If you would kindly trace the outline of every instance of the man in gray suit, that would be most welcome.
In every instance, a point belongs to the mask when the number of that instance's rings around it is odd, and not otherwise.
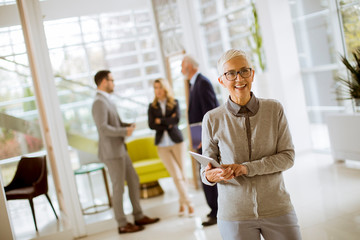
[[[140,204],[140,200],[139,179],[128,154],[124,142],[126,136],[131,136],[135,128],[135,124],[122,123],[117,111],[116,106],[110,99],[110,95],[114,90],[114,80],[110,70],[103,70],[96,73],[94,79],[97,86],[97,93],[92,108],[92,114],[98,131],[99,139],[99,147],[98,154],[99,158],[107,167],[111,180],[113,188],[113,207],[116,220],[118,224],[118,230],[120,234],[140,231],[144,229],[144,225],[157,222],[160,218],[149,218],[143,214]],[[133,208],[133,214],[136,224],[128,223],[123,210],[123,197],[125,180],[127,182],[130,200]]]

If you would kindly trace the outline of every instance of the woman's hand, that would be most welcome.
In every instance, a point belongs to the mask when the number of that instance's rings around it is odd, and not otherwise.
[[[230,168],[222,169],[224,168],[213,168],[211,164],[209,163],[205,169],[205,175],[206,179],[210,182],[215,183],[222,181],[226,181],[231,179],[234,178],[234,171]]]
[[[161,124],[161,119],[159,118],[155,118],[155,124]]]
[[[248,170],[246,166],[241,164],[225,164],[221,166],[225,169],[228,169],[229,168],[233,170],[234,176],[235,177],[241,176],[242,175],[246,175],[248,172]]]

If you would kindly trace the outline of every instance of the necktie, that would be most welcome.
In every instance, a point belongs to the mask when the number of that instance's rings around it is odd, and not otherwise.
[[[185,85],[184,83],[185,87],[184,85],[185,89],[185,94],[187,105],[189,105],[189,101],[190,95],[191,84],[189,80],[185,80]]]

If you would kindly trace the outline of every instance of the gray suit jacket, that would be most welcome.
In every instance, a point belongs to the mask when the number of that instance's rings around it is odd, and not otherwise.
[[[108,99],[104,95],[97,93],[94,101],[92,107],[92,113],[98,132],[99,137],[98,154],[99,159],[102,161],[121,158],[127,153],[124,143],[125,138],[127,133],[126,127],[130,125],[130,124],[122,122],[119,116],[115,105]]]

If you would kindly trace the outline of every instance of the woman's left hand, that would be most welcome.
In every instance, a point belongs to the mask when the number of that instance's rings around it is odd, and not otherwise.
[[[237,177],[242,175],[246,175],[248,172],[247,167],[245,165],[239,164],[225,164],[221,166],[226,169],[228,168],[232,169],[234,173],[234,177]]]
[[[209,163],[205,169],[205,176],[208,181],[214,183],[222,181],[226,181],[231,179],[234,178],[234,171],[230,168],[225,169],[221,168],[213,168],[211,164]]]

